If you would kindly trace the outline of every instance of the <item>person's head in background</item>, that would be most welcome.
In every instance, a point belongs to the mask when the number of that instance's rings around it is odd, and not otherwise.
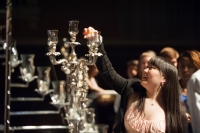
[[[95,64],[93,65],[88,65],[89,70],[88,71],[88,78],[90,79],[92,77],[96,77],[99,73],[98,69]]]
[[[187,51],[183,51],[185,52],[181,53],[180,57],[178,59],[178,69],[179,75],[182,81],[182,83],[187,83],[187,82],[191,76],[196,70],[200,69],[200,53],[198,51],[194,50],[189,51],[189,50]]]
[[[141,78],[143,70],[148,66],[148,64],[149,60],[153,57],[157,55],[156,54],[154,51],[150,50],[147,51],[142,53],[139,58],[138,71],[138,78],[142,79]]]
[[[137,74],[138,65],[139,61],[137,60],[132,60],[128,62],[127,65],[127,74],[128,78],[132,78],[136,76]]]
[[[164,57],[166,59],[177,67],[178,63],[177,64],[177,60],[179,56],[178,50],[177,52],[174,48],[170,47],[167,47],[163,48],[160,52],[160,56]]]

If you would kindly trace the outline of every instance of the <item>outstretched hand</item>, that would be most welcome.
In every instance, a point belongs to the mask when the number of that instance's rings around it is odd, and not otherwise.
[[[87,27],[89,28],[84,28],[83,35],[84,35],[84,39],[87,39],[92,41],[97,39],[98,35],[98,31],[96,30],[92,27]]]
[[[99,34],[99,32],[92,27],[87,27],[89,28],[84,28],[83,35],[84,35],[84,39],[87,39],[89,41],[101,42],[100,43],[102,42],[102,38]]]

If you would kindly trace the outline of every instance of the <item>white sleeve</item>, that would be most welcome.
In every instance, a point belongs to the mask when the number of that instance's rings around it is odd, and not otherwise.
[[[199,70],[193,74],[189,80],[187,84],[187,88],[188,104],[191,117],[191,121],[192,127],[194,133],[200,133],[200,70]]]

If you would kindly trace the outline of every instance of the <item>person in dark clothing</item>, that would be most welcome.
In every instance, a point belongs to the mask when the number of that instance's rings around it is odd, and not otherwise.
[[[120,76],[114,69],[105,51],[102,42],[98,50],[98,51],[104,55],[98,58],[96,64],[98,68],[101,75],[110,86],[112,88],[121,95],[120,114],[120,118],[118,124],[114,127],[113,132],[116,133],[179,133],[187,133],[187,118],[185,114],[185,109],[180,100],[180,88],[178,80],[178,73],[176,67],[171,64],[161,57],[156,56],[151,58],[146,69],[143,71],[141,80],[136,78],[126,79]],[[99,32],[93,29],[83,36],[90,41],[92,40],[96,40],[96,38],[100,38],[97,33]]]

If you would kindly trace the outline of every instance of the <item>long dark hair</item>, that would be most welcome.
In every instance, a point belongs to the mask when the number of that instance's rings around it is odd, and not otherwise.
[[[150,59],[149,63],[157,67],[158,69],[163,75],[166,79],[166,81],[162,88],[163,98],[164,106],[165,110],[166,126],[166,133],[182,133],[183,131],[182,125],[181,123],[183,114],[184,115],[185,115],[183,112],[184,109],[182,104],[181,103],[180,96],[181,88],[178,81],[178,72],[176,67],[172,64],[163,58],[158,56],[155,56]],[[145,102],[146,92],[142,92],[140,96],[138,102],[136,106],[136,108],[138,111],[139,112],[144,112],[144,106]]]

